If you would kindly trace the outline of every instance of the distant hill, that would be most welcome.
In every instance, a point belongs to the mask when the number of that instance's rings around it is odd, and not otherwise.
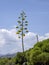
[[[0,57],[4,55],[0,54]]]
[[[0,53],[0,58],[7,58],[5,57],[9,58],[11,57],[11,58],[17,55],[15,54],[17,53],[12,53],[14,54],[10,54],[2,55]]]

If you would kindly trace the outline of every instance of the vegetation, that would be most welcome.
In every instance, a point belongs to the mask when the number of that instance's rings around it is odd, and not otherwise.
[[[24,52],[25,56],[24,57],[22,52],[18,52],[15,57],[9,58],[0,58],[0,65],[24,65],[22,64],[29,65],[49,65],[49,39],[45,40],[44,40],[35,44],[34,47]],[[24,60],[22,59],[25,58]]]
[[[25,33],[29,32],[28,31],[27,29],[28,23],[28,21],[26,21],[26,17],[27,17],[24,11],[21,11],[23,12],[19,15],[21,16],[17,18],[20,19],[16,22],[18,22],[18,26],[16,26],[17,31],[16,34],[20,35],[17,37],[22,39],[22,49],[24,53],[24,44],[23,39],[25,35]]]

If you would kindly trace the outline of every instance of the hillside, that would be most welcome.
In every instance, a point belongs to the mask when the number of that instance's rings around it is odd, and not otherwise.
[[[25,61],[25,65],[49,65],[49,39],[45,40],[44,40],[35,44],[34,47],[24,52],[24,55],[22,52],[18,52],[15,57],[9,58],[0,58],[0,65],[23,65]]]

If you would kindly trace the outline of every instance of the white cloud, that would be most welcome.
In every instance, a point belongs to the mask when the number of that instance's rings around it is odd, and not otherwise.
[[[0,29],[0,54],[1,54],[14,53],[20,51],[22,51],[21,39],[18,39],[18,35],[16,35],[16,29],[6,30],[8,29]],[[33,45],[37,42],[36,34],[37,36],[37,34],[32,32],[28,32],[24,38],[24,44],[25,50],[30,48],[34,46]],[[39,41],[41,41],[45,39],[49,38],[49,33],[47,33],[43,36],[39,36],[39,34],[38,37]]]
[[[18,39],[16,33],[15,35],[16,30],[14,29],[9,30],[5,29],[0,29],[0,51],[1,55],[3,52],[3,54],[8,53],[10,53],[12,49],[16,48],[18,51],[19,45],[20,47]],[[17,51],[16,50],[16,52],[17,52]]]
[[[49,33],[46,33],[45,36],[49,38]]]
[[[49,33],[47,33],[43,36],[39,36],[39,41],[41,41],[49,38]]]

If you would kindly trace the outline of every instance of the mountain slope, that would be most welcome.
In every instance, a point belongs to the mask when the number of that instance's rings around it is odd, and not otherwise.
[[[33,48],[31,48],[23,53],[22,52],[18,52],[16,55],[16,56],[10,58],[10,59],[6,57],[7,58],[0,58],[0,65],[23,65],[25,62],[25,65],[49,65],[49,39],[45,40],[44,40],[35,44]]]

